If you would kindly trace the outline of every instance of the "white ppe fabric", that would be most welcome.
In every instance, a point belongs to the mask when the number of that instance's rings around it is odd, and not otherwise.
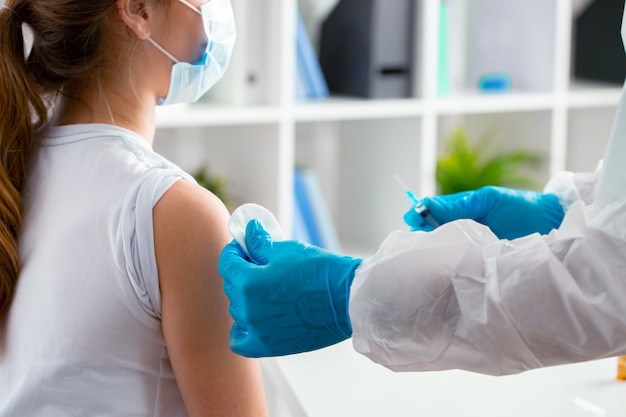
[[[626,170],[624,169],[626,153],[626,114],[626,110],[624,100],[624,90],[623,90],[620,104],[617,111],[611,134],[611,138],[607,146],[603,163],[604,166],[600,173],[601,180],[599,181],[596,196],[598,204],[607,205],[624,198],[624,189],[626,189]]]
[[[515,373],[539,367],[584,361],[626,354],[626,119],[625,88],[616,116],[612,133],[599,174],[562,174],[547,185],[546,191],[555,192],[568,210],[560,228],[545,236],[535,234],[511,241],[498,239],[488,228],[470,220],[461,220],[447,224],[430,233],[393,232],[383,243],[376,254],[363,262],[357,271],[351,288],[349,310],[353,332],[353,347],[376,362],[398,371],[461,369],[495,375]]]
[[[173,373],[162,332],[160,296],[153,237],[152,208],[174,182],[181,179],[194,180],[171,163],[154,153],[146,141],[134,133],[114,126],[89,124],[52,128],[43,143],[32,166],[24,199],[24,219],[19,248],[23,265],[6,325],[0,357],[0,416],[31,416],[46,417],[69,416],[185,416],[186,412]]]

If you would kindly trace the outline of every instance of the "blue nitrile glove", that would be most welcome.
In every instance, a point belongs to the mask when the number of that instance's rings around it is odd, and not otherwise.
[[[349,291],[356,269],[361,263],[361,259],[337,255],[317,247],[296,241],[273,241],[258,221],[252,220],[246,226],[246,243],[251,257],[246,256],[239,244],[234,240],[223,249],[219,263],[219,270],[224,279],[224,290],[231,302],[230,313],[235,322],[231,330],[230,345],[232,351],[246,357],[261,357],[286,355],[319,349],[342,341],[350,337],[352,332],[348,312]]]
[[[494,186],[486,186],[478,190],[427,198],[422,200],[432,216],[441,224],[460,219],[472,219],[487,226],[501,239],[513,239],[534,233],[547,234],[553,229],[559,227],[564,216],[564,211],[556,195]],[[404,220],[414,231],[419,230],[429,231],[434,228],[412,209],[404,214]]]

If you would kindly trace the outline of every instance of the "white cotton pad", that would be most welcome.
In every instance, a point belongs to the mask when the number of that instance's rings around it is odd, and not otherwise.
[[[274,241],[279,241],[284,240],[284,234],[277,220],[271,212],[262,206],[252,203],[248,203],[242,205],[235,210],[232,214],[229,221],[229,231],[232,236],[240,245],[248,256],[249,254],[245,240],[246,228],[249,221],[255,219],[259,221],[270,235]]]

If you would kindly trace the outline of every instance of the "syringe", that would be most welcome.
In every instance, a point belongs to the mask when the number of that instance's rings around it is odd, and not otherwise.
[[[421,216],[434,228],[441,226],[434,218],[428,209],[423,203],[422,201],[418,199],[415,195],[406,185],[400,178],[398,175],[394,175],[396,180],[404,190],[409,199],[414,203],[413,210]]]

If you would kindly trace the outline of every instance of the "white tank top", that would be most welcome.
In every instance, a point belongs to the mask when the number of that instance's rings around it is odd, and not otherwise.
[[[44,141],[32,167],[24,200],[25,216],[20,241],[22,269],[0,347],[0,416],[185,416],[186,412],[173,373],[162,333],[160,296],[153,237],[152,208],[174,182],[182,178],[194,181],[179,168],[153,152],[148,143],[133,132],[112,126],[90,124],[52,128]]]

